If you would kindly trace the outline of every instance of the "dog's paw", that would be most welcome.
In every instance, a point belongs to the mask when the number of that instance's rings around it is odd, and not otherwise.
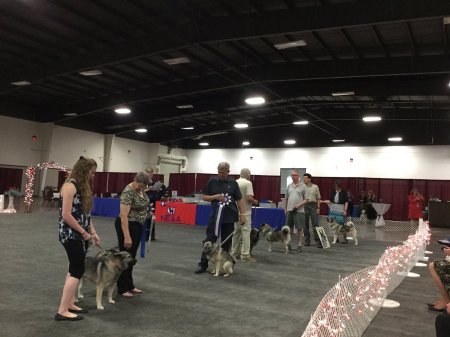
[[[228,274],[225,274],[222,276],[226,277],[230,275],[229,272]]]
[[[84,298],[84,295],[83,294],[79,294],[77,299],[76,300],[77,303],[79,298],[80,299]]]
[[[108,299],[108,303],[113,304],[115,304],[115,301],[112,299]]]
[[[358,245],[358,242],[355,242],[355,245]]]
[[[273,250],[271,249],[267,249],[267,251],[271,252]]]
[[[220,275],[218,274],[214,274],[214,277],[218,277]]]
[[[102,305],[98,305],[97,308],[99,310],[104,310],[104,307]]]

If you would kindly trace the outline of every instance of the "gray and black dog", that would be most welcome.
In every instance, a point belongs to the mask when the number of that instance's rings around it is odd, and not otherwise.
[[[216,277],[223,273],[223,276],[228,276],[234,273],[234,265],[236,261],[234,257],[230,253],[226,251],[216,243],[212,243],[211,241],[205,241],[203,250],[208,260],[213,263],[214,267],[212,273]]]
[[[106,287],[108,290],[108,303],[115,303],[112,297],[117,281],[121,273],[130,266],[135,264],[136,260],[126,251],[121,251],[117,248],[111,248],[113,249],[99,251],[94,257],[86,257],[85,262],[85,271],[83,276],[80,280],[78,287],[78,291],[77,298],[82,298],[84,297],[81,291],[83,285],[83,281],[87,279],[96,285],[96,301],[97,309],[103,310],[102,299],[103,291]]]
[[[261,224],[260,229],[261,234],[267,241],[269,245],[268,251],[272,251],[272,243],[274,242],[281,241],[284,249],[284,254],[289,254],[289,246],[291,242],[291,237],[290,228],[287,226],[283,226],[280,231],[275,228],[271,228],[269,224]]]

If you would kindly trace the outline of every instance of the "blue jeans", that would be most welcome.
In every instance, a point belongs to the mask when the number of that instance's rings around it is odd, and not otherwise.
[[[312,223],[313,229],[314,239],[316,242],[320,242],[320,240],[316,231],[316,226],[317,228],[318,224],[317,203],[312,204],[311,202],[311,204],[307,204],[304,206],[305,216],[305,220],[303,232],[304,232],[305,242],[310,242],[310,239],[309,220],[310,218]]]

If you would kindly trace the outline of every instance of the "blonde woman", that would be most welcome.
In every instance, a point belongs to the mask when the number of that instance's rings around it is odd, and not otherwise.
[[[80,279],[84,272],[84,261],[88,244],[91,239],[98,247],[100,244],[100,239],[90,219],[90,214],[92,207],[92,192],[91,185],[97,166],[95,160],[82,157],[81,156],[74,166],[67,180],[62,186],[61,191],[62,206],[59,212],[59,239],[66,251],[69,262],[69,269],[67,273],[59,308],[55,318],[56,321],[75,321],[83,319],[82,313],[87,313],[87,310],[81,308],[75,305],[75,293]]]

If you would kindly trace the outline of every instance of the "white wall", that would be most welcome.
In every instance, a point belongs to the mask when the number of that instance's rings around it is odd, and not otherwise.
[[[355,147],[268,149],[210,149],[192,150],[172,149],[156,143],[147,143],[115,137],[112,147],[110,172],[138,172],[148,166],[156,167],[157,154],[169,154],[188,157],[188,163],[186,172],[215,173],[219,161],[228,161],[231,165],[231,173],[238,174],[241,168],[246,167],[250,168],[253,174],[264,175],[279,175],[279,167],[304,167],[314,176],[326,176],[392,178],[450,180],[450,146],[397,146],[375,147]],[[95,159],[99,166],[99,171],[103,170],[105,135],[63,127],[0,116],[0,165],[23,166],[35,165],[44,159],[66,165],[72,166],[81,154]],[[31,140],[32,135],[39,136],[35,142]]]
[[[394,178],[450,180],[450,146],[387,146],[385,147],[354,147],[271,149],[235,149],[231,150],[217,149],[185,150],[190,162],[186,172],[215,173],[217,169],[217,164],[221,161],[230,162],[232,174],[238,174],[243,167],[248,167],[254,175],[279,175],[280,167],[305,167],[312,176]]]

